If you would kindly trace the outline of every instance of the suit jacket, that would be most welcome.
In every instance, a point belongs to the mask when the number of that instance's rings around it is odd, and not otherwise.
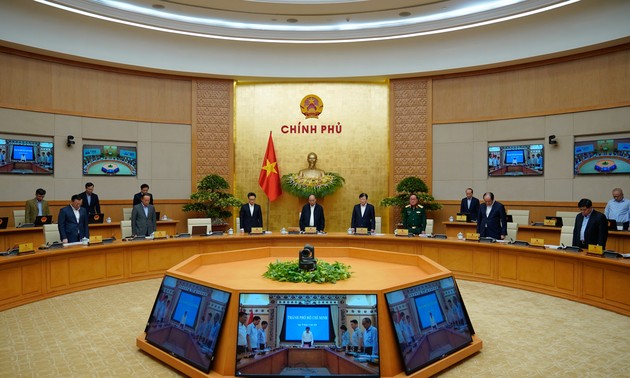
[[[606,217],[601,213],[595,210],[593,210],[588,220],[584,234],[584,244],[581,243],[580,234],[584,219],[584,217],[581,213],[576,216],[575,226],[573,232],[573,246],[586,248],[590,244],[599,245],[605,248],[608,234],[607,221]]]
[[[144,209],[141,203],[134,206],[132,210],[131,221],[132,230],[132,234],[138,236],[148,236],[156,230],[156,214],[155,209],[153,205],[148,205],[148,215],[149,216],[145,215]]]
[[[323,208],[322,206],[316,203],[314,210],[314,225],[318,231],[324,231],[325,225],[325,220]],[[310,213],[311,215],[310,204],[306,203],[302,209],[299,221],[300,230],[304,232],[305,227],[309,227]]]
[[[88,214],[99,214],[101,213],[100,204],[98,196],[94,193],[92,193],[91,198],[91,202],[88,206],[87,193],[83,192],[78,195],[80,196],[82,200],[82,204],[81,206],[87,210]]]
[[[351,228],[366,228],[370,231],[375,229],[375,210],[373,205],[367,203],[366,206],[365,211],[363,216],[361,216],[361,204],[356,204],[353,209],[351,223]]]
[[[507,235],[507,230],[506,211],[503,205],[497,201],[495,201],[488,216],[486,216],[486,211],[487,207],[485,203],[481,204],[477,220],[477,233],[479,233],[481,237],[491,237],[495,239],[500,239],[503,234],[503,236]]]
[[[37,199],[34,198],[25,202],[25,223],[34,223],[35,219],[38,215]],[[42,215],[51,215],[47,201],[42,200]]]
[[[250,211],[249,202],[241,206],[239,214],[240,220],[240,227],[247,233],[251,232],[251,227],[263,227],[263,223],[261,206],[257,204],[254,204],[253,216]]]
[[[478,199],[473,196],[471,199],[471,204],[469,208],[468,206],[468,202],[466,197],[465,197],[461,200],[460,209],[459,213],[469,213],[470,215],[470,219],[474,221],[476,221],[478,216],[480,207],[480,203],[479,199]]]
[[[59,213],[58,220],[58,228],[61,241],[65,239],[70,243],[76,242],[80,241],[83,237],[89,238],[88,218],[88,214],[86,209],[82,207],[79,208],[80,217],[78,223],[72,207],[69,205],[62,208]]]
[[[133,206],[135,206],[139,204],[141,204],[141,200],[143,195],[140,191],[139,193],[136,193],[133,198]],[[150,197],[150,204],[153,205],[153,197],[151,193],[147,193]]]

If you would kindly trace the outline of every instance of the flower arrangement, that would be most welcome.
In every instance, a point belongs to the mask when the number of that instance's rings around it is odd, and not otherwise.
[[[346,180],[337,173],[327,172],[321,177],[316,178],[308,177],[303,177],[296,173],[292,173],[282,176],[281,181],[282,189],[291,194],[300,198],[308,198],[309,194],[313,194],[318,198],[322,198],[335,192],[342,187]]]
[[[351,277],[350,266],[339,262],[329,263],[319,260],[315,270],[311,271],[300,269],[298,260],[294,260],[285,262],[277,261],[268,265],[268,270],[263,275],[263,277],[282,282],[307,283],[336,283],[337,281],[347,279]]]

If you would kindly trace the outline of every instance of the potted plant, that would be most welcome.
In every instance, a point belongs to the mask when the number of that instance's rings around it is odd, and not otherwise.
[[[411,176],[403,179],[397,184],[396,189],[397,194],[392,197],[387,197],[380,201],[380,205],[384,207],[392,206],[401,209],[409,204],[409,196],[414,193],[418,199],[418,203],[423,206],[426,211],[438,210],[442,208],[442,205],[437,202],[428,192],[428,187],[423,180],[418,177]],[[395,218],[400,220],[398,213]]]
[[[236,198],[230,193],[226,191],[229,187],[228,182],[221,176],[215,174],[211,174],[204,177],[197,185],[197,192],[191,194],[190,198],[191,202],[183,206],[183,211],[188,212],[196,212],[203,215],[203,217],[211,218],[213,230],[224,231],[230,226],[224,219],[231,217],[233,213],[227,208],[234,207],[241,207],[242,201]]]

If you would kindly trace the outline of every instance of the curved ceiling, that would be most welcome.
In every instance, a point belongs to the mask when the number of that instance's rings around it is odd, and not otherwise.
[[[342,0],[219,0],[210,2],[201,0],[34,0],[41,3],[84,15],[137,26],[201,37],[260,42],[291,43],[311,43],[352,42],[404,38],[451,31],[505,21],[569,5],[581,0]]]
[[[502,66],[562,56],[630,42],[630,0],[586,0],[566,2],[557,0],[203,0],[1,0],[0,5],[0,45],[43,54],[117,67],[179,75],[205,76],[253,80],[357,80],[432,75]],[[171,19],[173,15],[190,18]]]

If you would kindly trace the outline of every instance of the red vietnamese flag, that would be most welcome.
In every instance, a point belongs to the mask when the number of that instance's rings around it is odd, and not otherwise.
[[[263,161],[261,170],[258,182],[260,186],[266,194],[270,201],[274,201],[282,194],[279,169],[277,163],[271,131],[270,134],[266,151]]]

